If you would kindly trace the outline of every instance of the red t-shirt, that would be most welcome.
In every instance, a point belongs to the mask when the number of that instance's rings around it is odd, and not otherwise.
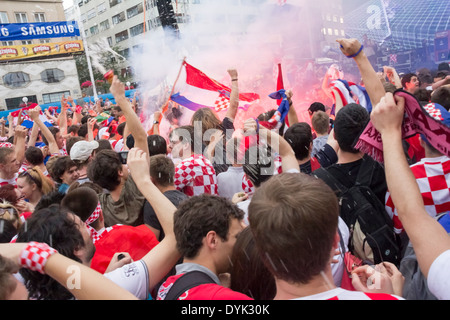
[[[254,300],[249,297],[239,292],[234,291],[230,289],[214,283],[210,283],[197,286],[188,290],[177,299],[180,300]],[[181,277],[184,273],[169,277],[161,286],[158,291],[157,296],[157,300],[164,300],[168,292],[177,279]]]

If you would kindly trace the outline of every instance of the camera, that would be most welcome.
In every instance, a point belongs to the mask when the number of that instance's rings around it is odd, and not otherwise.
[[[129,151],[121,151],[117,153],[119,154],[122,164],[127,164],[127,160],[128,154]]]

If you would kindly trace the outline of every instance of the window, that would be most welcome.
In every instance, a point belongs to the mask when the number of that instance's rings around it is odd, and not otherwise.
[[[81,14],[81,20],[84,24],[87,20],[86,14]]]
[[[98,14],[100,14],[106,11],[107,10],[106,5],[106,3],[104,2],[99,5],[97,7]]]
[[[104,31],[110,28],[109,20],[105,20],[106,21],[102,21],[100,24],[100,31]]]
[[[23,96],[19,97],[11,98],[6,98],[5,101],[6,105],[8,110],[20,108],[23,103]],[[34,95],[25,96],[28,98],[28,104],[33,103],[38,103],[37,96],[35,95]]]
[[[128,47],[127,49],[119,51],[118,53],[122,56],[126,58],[130,57],[129,56],[130,50]]]
[[[40,73],[42,82],[51,83],[56,83],[62,81],[65,77],[64,73],[62,70],[58,69],[54,68],[56,69],[47,69]]]
[[[96,14],[96,9],[94,8],[92,9],[90,9],[87,13],[87,19],[89,20],[95,17],[97,13]]]
[[[139,4],[132,7],[128,9],[127,10],[127,18],[129,19],[143,12],[143,7],[142,3],[139,3]]]
[[[46,22],[45,15],[44,13],[35,13],[34,16],[36,22]]]
[[[2,46],[10,46],[14,45],[14,41],[2,41]]]
[[[5,24],[5,23],[9,23],[9,21],[8,16],[6,12],[0,12],[0,23]]]
[[[108,37],[107,40],[110,47],[113,46],[113,42],[112,37]]]
[[[117,44],[118,43],[122,41],[127,40],[129,36],[128,35],[128,30],[125,30],[121,32],[116,34],[115,36],[115,40]]]
[[[33,43],[32,40],[24,40],[20,42],[22,43],[20,44],[24,45],[28,45]]]
[[[30,79],[29,75],[23,72],[12,72],[3,76],[3,81],[6,86],[14,88],[18,88],[23,87],[30,83]]]
[[[19,23],[27,23],[28,21],[26,13],[17,13],[15,14],[16,20],[16,22]]]
[[[143,33],[144,31],[144,23],[142,23],[140,24],[135,26],[131,28],[130,29],[130,33],[131,37],[133,37]]]
[[[112,21],[114,25],[124,21],[126,20],[125,15],[125,13],[123,12],[120,13],[112,17]]]
[[[49,43],[52,41],[49,39],[43,39],[39,40],[39,43]]]
[[[98,25],[95,25],[91,27],[90,30],[91,35],[95,35],[99,33],[99,29]]]
[[[112,7],[122,2],[122,0],[109,0],[110,6],[111,7]]]
[[[42,95],[44,103],[49,103],[60,102],[61,100],[62,95],[64,94],[65,98],[66,97],[70,96],[70,91],[64,91],[60,92],[57,92],[45,94]]]

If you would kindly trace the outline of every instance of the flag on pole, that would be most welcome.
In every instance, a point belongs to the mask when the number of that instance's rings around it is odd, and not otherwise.
[[[207,76],[207,75],[198,69],[190,65],[185,61],[184,64],[186,71],[186,82],[187,84],[201,89],[218,92],[223,91],[221,90],[231,93],[231,88],[228,87]],[[239,101],[253,102],[260,99],[259,95],[255,93],[239,93]]]
[[[227,109],[229,107],[230,103],[230,95],[226,93],[228,92],[222,91],[221,91],[216,101],[215,102],[214,107],[215,111],[220,112]]]
[[[230,104],[230,100],[231,88],[211,78],[201,71],[184,61],[183,65],[186,71],[186,84],[188,87],[183,94],[179,91],[176,93],[171,95],[170,100],[193,111],[206,107],[213,109],[218,112],[226,110]],[[259,95],[255,93],[239,93],[240,109],[247,110],[251,103],[260,99]],[[201,95],[204,100],[203,102],[198,102]],[[196,91],[196,93],[192,93],[192,91]]]

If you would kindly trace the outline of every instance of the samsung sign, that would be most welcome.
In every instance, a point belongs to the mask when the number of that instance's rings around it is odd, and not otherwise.
[[[59,22],[51,22],[29,23],[0,24],[0,41],[26,40],[35,39],[69,37],[80,36],[80,32],[76,21],[61,21]]]

